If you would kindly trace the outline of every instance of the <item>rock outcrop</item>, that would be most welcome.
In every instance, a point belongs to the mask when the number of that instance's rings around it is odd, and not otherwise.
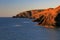
[[[32,21],[37,22],[38,22],[38,25],[47,27],[48,28],[56,28],[60,27],[60,6],[59,6],[55,8],[49,8],[41,12],[37,12],[39,13],[33,15],[33,17],[36,19]]]
[[[37,25],[43,26],[47,28],[59,28],[60,26],[60,6],[59,6],[55,8],[51,8],[40,10],[32,10],[20,13],[15,16],[12,17],[17,18],[34,18],[33,22],[37,22],[39,24]]]
[[[20,13],[15,16],[12,17],[14,18],[34,18],[32,16],[38,12],[40,12],[44,10],[45,9],[40,9],[42,10],[31,10],[23,12]]]

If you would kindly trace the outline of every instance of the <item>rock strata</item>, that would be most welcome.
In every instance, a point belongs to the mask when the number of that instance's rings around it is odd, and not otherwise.
[[[38,25],[47,27],[48,28],[59,28],[60,26],[60,6],[59,6],[55,8],[49,8],[41,12],[37,12],[39,13],[33,15],[33,17],[36,19],[32,21],[37,22],[38,22]]]
[[[12,17],[15,18],[33,18],[34,19],[33,22],[37,22],[39,24],[37,25],[43,26],[47,28],[59,28],[60,26],[60,6],[59,6],[55,8],[49,8],[41,10],[32,10],[20,13],[15,16]]]

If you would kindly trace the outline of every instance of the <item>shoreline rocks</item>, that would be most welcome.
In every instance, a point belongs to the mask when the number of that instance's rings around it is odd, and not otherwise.
[[[59,6],[55,8],[51,8],[40,10],[32,10],[20,13],[15,16],[12,17],[15,18],[30,18],[34,19],[33,22],[37,22],[39,24],[37,25],[44,26],[47,28],[59,28],[60,26],[60,6]]]

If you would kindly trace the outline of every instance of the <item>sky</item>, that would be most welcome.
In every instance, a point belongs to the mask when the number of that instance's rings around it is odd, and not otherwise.
[[[60,5],[60,0],[0,0],[0,17],[11,17],[19,13],[24,11],[36,9],[40,9],[51,8],[56,7]]]

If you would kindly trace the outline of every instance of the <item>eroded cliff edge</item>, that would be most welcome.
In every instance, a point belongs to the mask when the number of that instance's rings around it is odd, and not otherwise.
[[[33,18],[34,19],[33,22],[37,22],[39,24],[37,25],[43,26],[47,28],[59,28],[60,26],[60,6],[59,6],[55,8],[42,9],[40,10],[33,10],[27,11],[20,13],[15,16],[12,17],[15,18]]]
[[[40,12],[44,10],[45,9],[41,9],[39,10],[33,10],[25,11],[20,13],[15,16],[12,17],[14,18],[34,18],[32,16],[38,12]]]

